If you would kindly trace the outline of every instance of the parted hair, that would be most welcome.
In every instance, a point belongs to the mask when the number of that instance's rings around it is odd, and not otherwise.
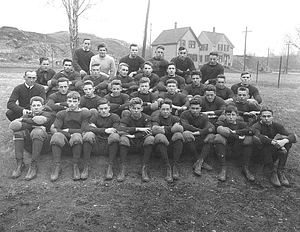
[[[171,109],[172,107],[172,100],[168,98],[165,98],[165,99],[159,102],[159,108],[161,108],[163,104],[166,104],[170,106]]]
[[[57,83],[57,87],[59,83],[63,82],[67,82],[69,86],[69,79],[68,79],[65,77],[60,77],[59,79],[58,77]]]
[[[38,96],[35,96],[31,98],[30,101],[30,105],[31,105],[33,101],[37,101],[41,102],[42,105],[44,105],[44,99],[42,97]]]
[[[172,84],[176,84],[177,87],[178,85],[178,84],[177,80],[173,79],[169,79],[166,81],[166,85],[167,85],[171,83]]]
[[[226,106],[224,113],[227,114],[225,113],[229,113],[236,112],[234,113],[238,114],[238,110],[236,106],[232,105],[230,105],[230,104]]]
[[[204,88],[205,93],[207,91],[212,91],[216,92],[216,87],[214,85],[210,84],[208,85]]]
[[[237,92],[242,91],[246,91],[248,95],[249,93],[249,89],[244,87],[239,87],[237,90]]]
[[[129,107],[133,107],[133,106],[138,104],[143,105],[143,102],[141,98],[137,97],[133,98],[129,101]]]
[[[202,77],[202,75],[200,71],[194,70],[190,73],[191,76],[196,75],[200,75],[198,76]]]
[[[80,96],[81,97],[79,93],[76,91],[72,91],[67,94],[67,98],[77,99],[80,100]]]
[[[191,105],[200,105],[201,106],[202,105],[202,101],[200,97],[193,97],[189,102],[191,107]]]

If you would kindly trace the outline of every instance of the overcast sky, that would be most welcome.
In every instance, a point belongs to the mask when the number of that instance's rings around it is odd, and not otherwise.
[[[216,0],[212,1],[190,0],[151,0],[149,21],[152,25],[151,42],[164,30],[174,28],[174,23],[177,22],[177,27],[183,27],[190,26],[198,37],[202,30],[211,31],[215,27],[217,32],[225,33],[235,46],[234,54],[243,54],[244,50],[245,30],[247,26],[251,32],[248,33],[247,42],[247,53],[264,56],[267,56],[268,47],[274,54],[281,54],[286,52],[287,47],[284,39],[286,34],[291,34],[295,33],[295,27],[300,27],[299,6],[299,0],[287,0],[283,1],[267,0],[253,0],[249,1],[239,0]],[[79,26],[79,32],[91,33],[103,38],[114,38],[124,40],[130,43],[135,43],[142,44],[145,22],[146,11],[148,0],[104,0],[86,12],[80,19]],[[68,30],[68,22],[66,14],[60,0],[52,0],[53,4],[47,4],[48,0],[1,0],[0,26],[11,26],[16,27],[21,30],[43,33],[49,33]],[[292,52],[298,52],[292,46]],[[150,41],[150,33],[148,32],[148,41]],[[90,0],[96,2],[98,0]]]

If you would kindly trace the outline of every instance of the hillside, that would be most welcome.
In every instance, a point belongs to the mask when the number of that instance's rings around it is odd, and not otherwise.
[[[10,63],[8,62],[24,61],[27,63],[36,63],[39,57],[44,56],[51,58],[53,55],[53,60],[61,60],[68,57],[71,57],[69,45],[69,33],[65,31],[48,34],[44,34],[19,30],[13,27],[2,27],[0,30],[0,61]],[[118,58],[128,53],[129,44],[127,42],[115,39],[107,38],[100,38],[92,34],[83,33],[79,33],[79,40],[81,44],[83,38],[92,38],[92,49],[96,54],[98,42],[105,42],[108,46],[108,53],[116,58]]]

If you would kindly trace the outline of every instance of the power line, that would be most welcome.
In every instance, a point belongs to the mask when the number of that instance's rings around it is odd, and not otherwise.
[[[246,31],[243,31],[244,34],[245,32],[245,37],[244,52],[244,62],[243,71],[245,71],[246,63],[246,52],[247,38],[247,34],[248,32],[252,32],[253,31],[248,31],[246,26]]]

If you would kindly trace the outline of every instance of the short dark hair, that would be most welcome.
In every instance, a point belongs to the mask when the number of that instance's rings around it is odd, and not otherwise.
[[[176,64],[173,62],[169,62],[167,66],[168,68],[170,65],[174,65],[176,69]]]
[[[57,87],[59,83],[63,82],[67,82],[69,86],[69,81],[70,83],[69,79],[68,79],[65,77],[60,77],[57,81]]]
[[[122,84],[121,80],[116,79],[114,80],[110,83],[112,87],[112,85],[117,85],[122,86]]]
[[[210,52],[209,55],[218,56],[218,53],[216,52]]]
[[[101,67],[101,64],[99,63],[94,63],[90,66],[92,67],[99,66]]]
[[[84,42],[86,40],[92,40],[89,38],[85,38],[81,41]]]
[[[125,66],[129,68],[131,67],[126,63],[123,62],[119,64],[119,69],[121,66]]]
[[[271,107],[267,106],[262,106],[261,110],[260,111],[260,116],[263,112],[267,111],[271,112],[273,116],[273,111]]]
[[[159,102],[159,107],[160,109],[163,104],[167,104],[171,107],[169,108],[172,108],[172,100],[168,98],[167,98],[163,99],[163,100]]]
[[[225,113],[229,113],[236,112],[234,113],[238,114],[238,110],[236,106],[232,105],[230,105],[230,104],[226,106],[224,113],[227,114]]]
[[[156,48],[156,50],[159,49],[165,50],[165,47],[162,45],[158,45]]]
[[[64,66],[65,62],[69,62],[73,63],[73,61],[71,59],[67,58],[63,60],[63,64]]]
[[[130,47],[129,47],[131,50],[131,47],[138,47],[138,45],[134,43],[130,44]]]
[[[137,97],[133,98],[129,101],[129,107],[132,107],[137,104],[143,105],[143,102],[141,98]]]
[[[94,88],[94,84],[93,81],[89,80],[87,80],[83,82],[83,86],[88,85],[92,85]]]
[[[216,92],[216,87],[214,85],[210,84],[208,85],[204,88],[205,93],[207,91],[212,91]]]
[[[42,97],[38,96],[33,96],[30,100],[30,105],[31,105],[33,101],[40,101],[43,106],[44,104],[44,99]]]
[[[177,80],[173,79],[168,79],[166,82],[166,86],[169,84],[176,84],[177,87],[178,85],[178,84]]]
[[[249,71],[245,71],[241,73],[241,77],[244,75],[249,74],[251,78],[251,73]]]
[[[103,42],[102,42],[97,46],[97,50],[99,50],[101,48],[105,48],[107,52],[108,48],[107,50],[107,45]]]
[[[201,106],[202,105],[202,101],[200,97],[193,97],[189,102],[190,106],[193,105],[200,105]]]
[[[139,84],[145,83],[149,83],[150,85],[150,79],[147,77],[143,77],[139,80]]]
[[[187,49],[183,46],[180,46],[178,50],[180,51],[185,50]]]
[[[40,57],[39,60],[41,66],[42,62],[46,60],[47,61],[49,61],[49,58],[45,57]]]
[[[224,74],[220,74],[216,77],[218,78],[222,78],[226,80],[226,78]]]
[[[146,65],[148,65],[152,67],[153,69],[153,63],[149,61],[145,61],[145,64],[144,62],[143,67]]]
[[[108,99],[104,98],[100,98],[97,102],[97,107],[99,107],[101,105],[106,104],[110,105],[110,101],[109,103]]]
[[[200,71],[194,70],[193,71],[192,70],[190,74],[191,76],[196,75],[200,75],[198,76],[202,77],[202,75]]]
[[[237,89],[237,93],[240,91],[246,91],[249,95],[249,89],[245,87],[240,87]]]
[[[67,98],[71,98],[80,100],[80,94],[76,91],[72,91],[67,94]]]

